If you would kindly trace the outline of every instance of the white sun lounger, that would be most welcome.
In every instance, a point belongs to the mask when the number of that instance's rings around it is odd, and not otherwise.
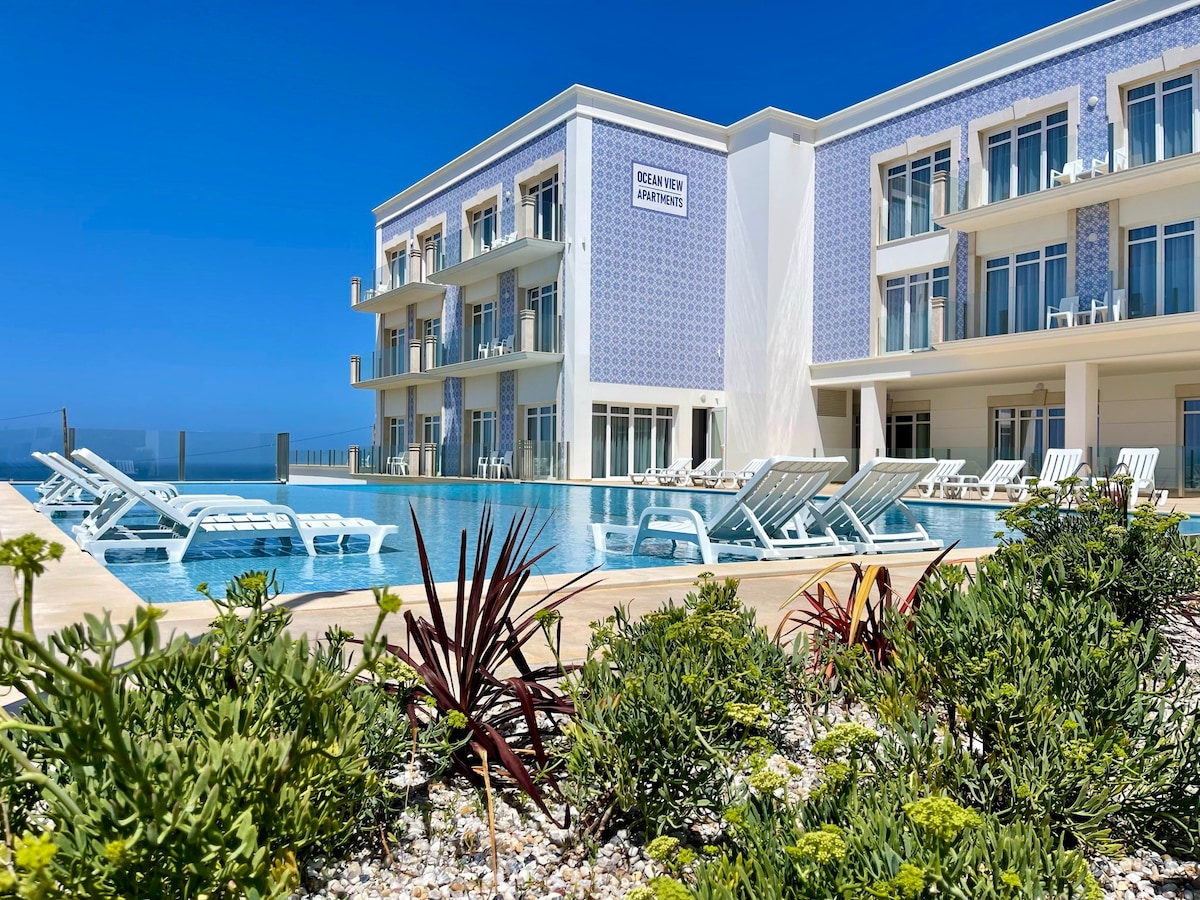
[[[333,538],[340,544],[349,536],[366,536],[369,540],[369,553],[378,553],[384,537],[399,531],[397,525],[381,525],[362,518],[347,518],[334,514],[298,514],[288,506],[244,498],[196,498],[183,495],[167,502],[89,450],[79,449],[73,455],[110,481],[118,489],[108,491],[97,508],[72,530],[81,548],[103,562],[108,550],[163,549],[171,562],[179,562],[193,545],[208,541],[247,538],[259,543],[272,538],[285,542],[300,540],[310,556],[316,554],[314,543],[317,538]],[[123,524],[122,519],[140,501],[160,516],[156,524],[146,526]]]
[[[113,486],[103,477],[88,471],[56,452],[43,453],[34,451],[31,455],[53,472],[52,476],[40,487],[53,484],[33,506],[36,510],[49,514],[60,512],[89,512]],[[166,499],[177,497],[178,491],[173,485],[158,482],[142,482],[143,487]]]
[[[850,547],[837,539],[812,503],[814,497],[846,463],[845,457],[815,458],[777,457],[770,459],[718,513],[705,522],[694,509],[678,507],[650,507],[642,511],[637,525],[592,523],[593,538],[596,549],[607,552],[608,536],[615,534],[632,538],[632,553],[639,553],[644,540],[667,540],[697,545],[704,564],[716,563],[718,553],[767,560],[850,553]]]
[[[1097,486],[1105,486],[1113,477],[1126,476],[1133,479],[1129,489],[1129,502],[1131,507],[1138,505],[1139,495],[1146,494],[1150,503],[1157,506],[1165,502],[1167,495],[1165,490],[1155,491],[1155,471],[1160,452],[1157,447],[1150,448],[1122,448],[1119,452],[1116,464],[1107,478],[1103,477],[1094,479],[1093,484]]]
[[[741,487],[761,468],[765,460],[756,458],[750,460],[744,468],[736,470],[731,469],[723,470],[717,474],[715,481],[711,486],[716,486],[726,482]]]
[[[902,459],[881,457],[870,460],[835,493],[817,508],[832,531],[843,541],[852,546],[855,552],[866,553],[917,551],[941,548],[943,542],[931,538],[901,499],[904,494],[933,472],[938,464],[936,459]],[[882,529],[883,517],[891,509],[897,510],[907,521],[907,530],[887,531]]]
[[[944,480],[940,486],[941,496],[956,499],[967,499],[971,490],[976,491],[980,500],[992,500],[997,488],[1006,488],[1017,480],[1026,463],[1023,459],[998,459],[993,462],[983,475],[955,475]]]
[[[958,474],[965,465],[965,459],[948,459],[938,461],[937,467],[930,475],[918,482],[916,487],[919,495],[926,498],[931,497],[935,491],[940,489],[944,482]]]
[[[1019,482],[1007,487],[1008,498],[1013,501],[1023,500],[1033,487],[1057,489],[1062,480],[1075,476],[1082,464],[1082,449],[1049,449],[1046,454],[1040,474],[1036,476],[1026,476]]]
[[[629,474],[631,479],[635,484],[642,484],[652,478],[658,479],[661,484],[672,484],[677,482],[681,474],[686,472],[690,467],[690,457],[682,457],[675,459],[668,467],[662,468],[653,466],[642,472]]]
[[[686,472],[683,480],[690,480],[693,485],[700,486],[714,487],[719,481],[718,467],[721,463],[721,458],[717,457],[707,458],[697,467]]]

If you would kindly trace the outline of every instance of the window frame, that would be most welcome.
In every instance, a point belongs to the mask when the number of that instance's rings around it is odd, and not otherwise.
[[[934,145],[916,154],[882,164],[882,178],[884,207],[887,212],[882,244],[930,234],[942,229],[934,222],[935,216],[946,213],[933,210],[933,179],[937,172],[951,173],[952,147],[948,142],[943,145]],[[920,231],[913,231],[913,184],[924,184],[927,190],[926,205],[928,227]],[[897,179],[904,179],[901,193],[904,212],[904,222],[898,233],[893,235],[893,211],[894,207],[893,186]],[[916,182],[915,177],[919,167],[920,172],[928,172],[928,181]]]
[[[1146,318],[1191,313],[1197,310],[1197,301],[1200,296],[1200,216],[1191,219],[1129,227],[1125,229],[1123,237],[1124,248],[1123,259],[1126,289],[1126,307],[1121,314],[1127,318]],[[1191,295],[1191,309],[1167,311],[1166,258],[1167,242],[1185,237],[1191,237],[1192,248],[1191,259],[1192,274]],[[1154,245],[1155,293],[1155,310],[1148,314],[1133,315],[1134,283],[1133,248],[1151,245]],[[1155,230],[1153,235],[1137,233]],[[1167,229],[1178,229],[1169,233]]]
[[[1005,123],[982,132],[980,136],[984,178],[982,198],[986,204],[998,203],[1054,188],[1051,171],[1062,171],[1062,167],[1071,160],[1071,118],[1069,105],[1057,104],[1053,107],[1039,111],[1036,115]],[[1028,140],[1034,133],[1039,137],[1038,188],[1021,191],[1021,140]],[[993,196],[994,179],[992,161],[993,149],[1008,145],[1007,192],[1005,196]],[[1062,129],[1064,153],[1059,169],[1051,166],[1049,133],[1051,129]],[[1050,119],[1059,117],[1058,121],[1051,123]]]
[[[880,327],[881,341],[880,354],[889,354],[928,349],[932,344],[931,322],[932,300],[936,297],[944,297],[949,303],[950,295],[951,268],[948,264],[914,272],[889,274],[881,277]],[[889,311],[890,293],[903,289],[903,346],[895,348],[889,347],[890,335],[889,328],[890,318]],[[913,342],[912,328],[913,322],[913,289],[923,285],[927,289],[924,301],[926,307],[925,322],[926,340],[918,345]],[[937,293],[939,284],[945,288],[945,294]]]
[[[500,214],[498,202],[490,201],[468,212],[468,231],[471,241],[472,259],[488,252],[495,247],[500,238]],[[491,230],[490,240],[485,240],[487,228],[489,221]]]
[[[619,478],[640,470],[634,468],[636,457],[637,439],[637,420],[650,421],[649,443],[651,464],[660,467],[665,467],[670,464],[676,436],[676,422],[677,408],[655,404],[642,406],[626,403],[594,402],[592,406],[592,430],[591,434],[592,478]],[[625,419],[626,457],[624,461],[626,471],[613,473],[613,417]],[[604,421],[603,457],[604,463],[602,473],[598,474],[596,465],[598,445],[596,439],[597,420],[602,417]],[[649,416],[644,414],[643,410],[650,410]]]
[[[1069,240],[1039,247],[1019,249],[980,258],[980,299],[983,336],[989,337],[1045,331],[1046,313],[1048,301],[1047,263],[1062,261],[1062,295],[1053,302],[1058,303],[1070,295],[1069,279],[1071,258]],[[1036,328],[1013,329],[1017,320],[1020,281],[1018,270],[1035,264],[1038,269],[1037,281],[1038,289]],[[990,275],[1003,271],[1007,273],[1006,310],[1008,326],[1005,330],[992,331]]]
[[[490,318],[491,324],[490,335],[486,335],[486,342],[489,346],[493,344],[497,337],[499,326],[499,304],[497,298],[491,298],[468,304],[465,308],[465,330],[470,337],[467,349],[469,355],[466,360],[472,360],[482,358],[479,353],[479,346],[485,336],[482,332],[487,319],[484,309],[490,307]]]
[[[534,196],[533,220],[530,224],[531,232],[530,237],[545,240],[562,241],[563,223],[561,182],[557,168],[552,171],[545,172],[522,185],[522,196]],[[546,210],[543,194],[551,194],[550,207],[551,211],[548,228],[545,216]]]
[[[534,346],[523,350],[532,349],[539,352],[560,353],[560,312],[558,302],[558,280],[526,289],[525,308],[534,310]],[[545,314],[542,303],[548,296],[553,302],[549,323],[542,320]],[[548,336],[544,332],[549,326],[551,332]]]
[[[1131,168],[1152,164],[1197,152],[1200,132],[1200,67],[1192,65],[1165,72],[1160,72],[1151,77],[1135,80],[1120,86],[1120,97],[1124,144],[1126,152],[1126,165]],[[1164,108],[1166,97],[1184,92],[1191,90],[1191,106],[1190,127],[1191,149],[1166,155]],[[1154,106],[1154,158],[1135,162],[1132,106],[1145,104],[1151,98]],[[1143,90],[1148,87],[1153,87],[1153,95],[1131,98],[1132,93]],[[1189,84],[1176,86],[1168,89],[1165,85],[1185,78],[1191,79]]]

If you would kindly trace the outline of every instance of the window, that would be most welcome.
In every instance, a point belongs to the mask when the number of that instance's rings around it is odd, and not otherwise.
[[[935,171],[950,171],[950,148],[946,147],[926,156],[887,168],[887,195],[888,213],[887,240],[894,240],[929,232],[933,229],[931,203],[932,176]]]
[[[380,374],[381,376],[401,374],[406,371],[405,363],[407,354],[405,329],[388,329],[388,346],[383,360]]]
[[[885,352],[894,352],[926,348],[930,346],[929,319],[930,301],[932,297],[949,298],[949,267],[939,267],[931,271],[887,279],[883,306],[885,345]]]
[[[561,217],[559,203],[559,179],[556,173],[527,187],[527,196],[534,197],[532,232],[531,236],[543,239],[557,241],[561,240]]]
[[[497,237],[497,208],[493,205],[471,213],[470,221],[470,232],[472,247],[472,256],[478,256],[489,251],[492,247]]]
[[[425,415],[422,420],[422,442],[426,444],[440,445],[441,441],[441,415]]]
[[[403,286],[406,282],[407,248],[403,247],[390,251],[388,255],[388,289],[393,289]]]
[[[388,457],[399,455],[407,449],[406,421],[404,417],[393,417],[388,419],[388,445],[386,449]]]
[[[1050,171],[1062,171],[1067,161],[1068,145],[1067,110],[1062,110],[1023,125],[1008,128],[987,137],[987,160],[988,202],[995,202],[1046,189],[1052,186]]]
[[[441,415],[423,415],[421,419],[421,442],[426,446],[422,449],[419,473],[423,475],[440,475],[442,451],[441,442]]]
[[[1126,93],[1126,119],[1128,132],[1129,164],[1135,166],[1171,158],[1192,152],[1197,115],[1194,86],[1194,74],[1189,73],[1130,88]]]
[[[1064,448],[1065,428],[1065,407],[1055,407],[997,408],[993,410],[993,442],[992,451],[994,459],[1026,459],[1028,472],[1036,473],[1040,471],[1045,454],[1048,449],[1060,449]]]
[[[557,299],[557,284],[550,284],[531,289],[527,293],[527,306],[534,311],[535,335],[533,349],[542,352],[559,352],[559,329]]]
[[[1183,404],[1183,487],[1190,489],[1200,489],[1200,399],[1184,399]]]
[[[476,411],[471,412],[471,445],[470,470],[472,475],[477,475],[479,470],[478,461],[482,458],[490,458],[497,455],[497,441],[496,412],[492,410]]]
[[[887,416],[886,433],[887,456],[911,459],[930,457],[930,426],[931,415],[928,411],[903,414],[895,414]]]
[[[1196,262],[1195,219],[1170,225],[1135,228],[1128,231],[1128,316],[1132,318],[1190,312],[1195,309],[1196,283]]]
[[[559,457],[557,439],[556,406],[554,404],[527,408],[525,415],[525,444],[521,449],[521,478],[552,478],[557,469],[556,463]]]
[[[469,342],[467,351],[470,355],[468,359],[480,359],[495,339],[496,327],[496,301],[487,301],[470,307],[469,334]]]
[[[441,317],[434,317],[423,321],[422,327],[423,347],[423,353],[425,357],[425,365],[427,369],[442,365],[443,359],[441,337]]]
[[[987,260],[985,266],[986,329],[987,335],[997,335],[1038,330],[1043,327],[1046,320],[1045,310],[1048,305],[1057,307],[1066,294],[1067,247],[1065,243],[1046,247],[1043,251],[1035,250]]]
[[[626,476],[632,471],[644,471],[651,466],[665,467],[671,463],[674,410],[669,407],[641,407],[619,406],[600,403],[593,404],[592,453],[592,478],[600,478]]]
[[[547,405],[526,408],[526,425],[525,434],[526,440],[537,443],[553,443],[556,438],[556,405]]]

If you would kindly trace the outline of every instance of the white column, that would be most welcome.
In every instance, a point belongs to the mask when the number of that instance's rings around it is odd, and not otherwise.
[[[860,386],[860,416],[859,467],[868,460],[886,454],[887,383],[883,382],[868,382]]]
[[[1084,460],[1091,463],[1095,460],[1094,452],[1097,442],[1099,415],[1098,380],[1098,367],[1096,363],[1082,362],[1071,362],[1065,366],[1065,416],[1064,439],[1065,447],[1069,449],[1078,448],[1082,450]]]
[[[587,479],[591,478],[591,414],[592,392],[590,377],[591,283],[592,119],[577,114],[566,126],[565,205],[565,239],[567,243],[560,296],[564,318],[564,338],[560,417],[563,440],[569,444],[569,479]]]

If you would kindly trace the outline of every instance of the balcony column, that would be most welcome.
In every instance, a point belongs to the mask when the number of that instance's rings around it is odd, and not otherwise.
[[[949,184],[949,173],[942,171],[933,172],[931,192],[931,210],[934,217],[946,214],[950,211],[948,204]]]
[[[409,282],[419,282],[423,281],[422,266],[422,255],[420,247],[414,243],[409,249],[409,261],[407,277]]]
[[[361,357],[353,354],[350,358],[350,376],[351,384],[355,384],[361,381]]]
[[[356,276],[351,278],[350,293],[352,307],[357,306],[361,298],[361,279]]]
[[[436,271],[436,261],[435,257],[436,251],[436,244],[432,238],[427,238],[424,244],[424,252],[423,271],[425,276],[425,280]]]
[[[943,343],[946,332],[946,316],[947,298],[934,297],[931,302],[929,323],[930,337],[930,347],[936,346]]]
[[[351,445],[348,449],[348,474],[353,475],[358,474],[359,468],[359,464],[360,448],[356,445]]]
[[[886,454],[887,382],[865,382],[860,387],[860,409],[859,468],[869,459]]]
[[[409,341],[408,353],[409,351],[409,360],[408,371],[414,373],[421,371],[422,340],[414,338]]]
[[[526,192],[521,199],[520,222],[520,237],[534,237],[536,204],[536,195]]]
[[[1070,449],[1077,448],[1083,450],[1083,458],[1090,464],[1094,462],[1099,424],[1098,369],[1097,363],[1073,362],[1065,365],[1065,407],[1064,440],[1065,447]]]
[[[437,366],[437,339],[432,335],[427,335],[424,340],[424,366],[423,371],[427,371]]]
[[[528,308],[524,308],[518,311],[519,325],[519,341],[517,349],[524,351],[535,350],[535,310]]]

